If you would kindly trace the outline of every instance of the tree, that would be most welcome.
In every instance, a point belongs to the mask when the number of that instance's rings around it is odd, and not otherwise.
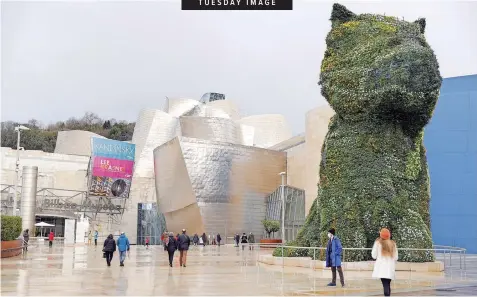
[[[9,121],[1,123],[1,146],[16,149],[17,143],[17,134],[14,129],[19,124],[29,127],[32,130],[23,131],[22,133],[20,146],[24,147],[27,150],[41,150],[47,152],[54,152],[58,131],[77,130],[83,130],[92,132],[114,140],[127,141],[131,140],[134,131],[135,123],[131,123],[124,121],[118,121],[115,119],[104,120],[92,112],[88,112],[81,118],[70,117],[67,121],[59,121],[55,123],[44,126],[37,120],[32,119],[25,123],[20,123]]]
[[[104,122],[103,125],[103,129],[111,129],[111,124],[110,120],[108,120]]]
[[[280,230],[280,222],[275,220],[263,220],[262,223],[267,233],[267,237],[270,238],[271,233],[272,233],[276,232]]]

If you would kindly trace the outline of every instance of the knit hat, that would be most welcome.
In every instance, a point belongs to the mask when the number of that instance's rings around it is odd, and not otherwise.
[[[390,239],[391,235],[390,231],[386,228],[382,228],[380,232],[380,237],[385,240]]]
[[[336,229],[332,228],[331,229],[330,228],[328,232],[332,234],[333,235],[335,235],[335,230]]]

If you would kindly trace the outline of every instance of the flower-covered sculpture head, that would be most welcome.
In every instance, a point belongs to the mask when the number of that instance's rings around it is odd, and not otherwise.
[[[405,130],[416,132],[422,129],[430,119],[438,98],[441,81],[437,59],[425,39],[424,34],[426,24],[425,19],[409,22],[393,17],[367,14],[356,15],[341,5],[334,4],[331,17],[332,29],[329,33],[326,40],[327,47],[321,68],[320,83],[322,87],[322,94],[340,117],[346,120],[358,121],[373,118],[395,121],[401,124]]]

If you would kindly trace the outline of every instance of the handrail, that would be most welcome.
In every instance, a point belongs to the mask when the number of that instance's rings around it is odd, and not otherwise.
[[[459,258],[458,269],[466,271],[466,249],[458,247],[449,247],[445,248],[445,246],[433,245],[433,248],[429,249],[415,248],[398,248],[398,250],[405,251],[422,251],[420,252],[426,251],[431,252],[435,254],[443,254],[444,258],[443,262],[445,270],[448,267],[446,263],[447,259],[446,255],[448,254],[450,268],[452,268],[452,254],[458,254]],[[280,257],[283,259],[288,257],[284,257],[284,250],[286,249],[309,250],[313,250],[313,257],[309,256],[311,260],[316,258],[316,251],[321,251],[326,250],[326,247],[311,247],[293,246],[289,246],[281,244],[277,244],[276,247],[281,248],[282,252]],[[343,247],[342,250],[343,262],[345,262],[346,251],[371,251],[373,248],[347,248]]]

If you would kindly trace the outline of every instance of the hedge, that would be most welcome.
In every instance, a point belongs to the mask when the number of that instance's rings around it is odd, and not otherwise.
[[[21,234],[22,230],[22,221],[21,217],[17,216],[12,216],[2,215],[1,218],[1,241],[8,241],[17,239]]]
[[[318,194],[305,223],[294,244],[301,246],[326,246],[328,229],[334,227],[344,247],[372,247],[380,229],[385,226],[391,230],[392,237],[400,248],[432,248],[429,208],[430,195],[428,170],[423,137],[423,129],[430,120],[437,101],[442,80],[436,57],[424,38],[425,19],[409,22],[392,17],[366,14],[356,15],[341,5],[334,4],[331,20],[332,28],[326,39],[327,48],[321,67],[320,82],[322,93],[336,113],[329,123],[329,129],[323,145]],[[400,252],[399,261],[422,262],[434,260],[433,252]],[[347,252],[346,261],[370,260],[370,251]]]

